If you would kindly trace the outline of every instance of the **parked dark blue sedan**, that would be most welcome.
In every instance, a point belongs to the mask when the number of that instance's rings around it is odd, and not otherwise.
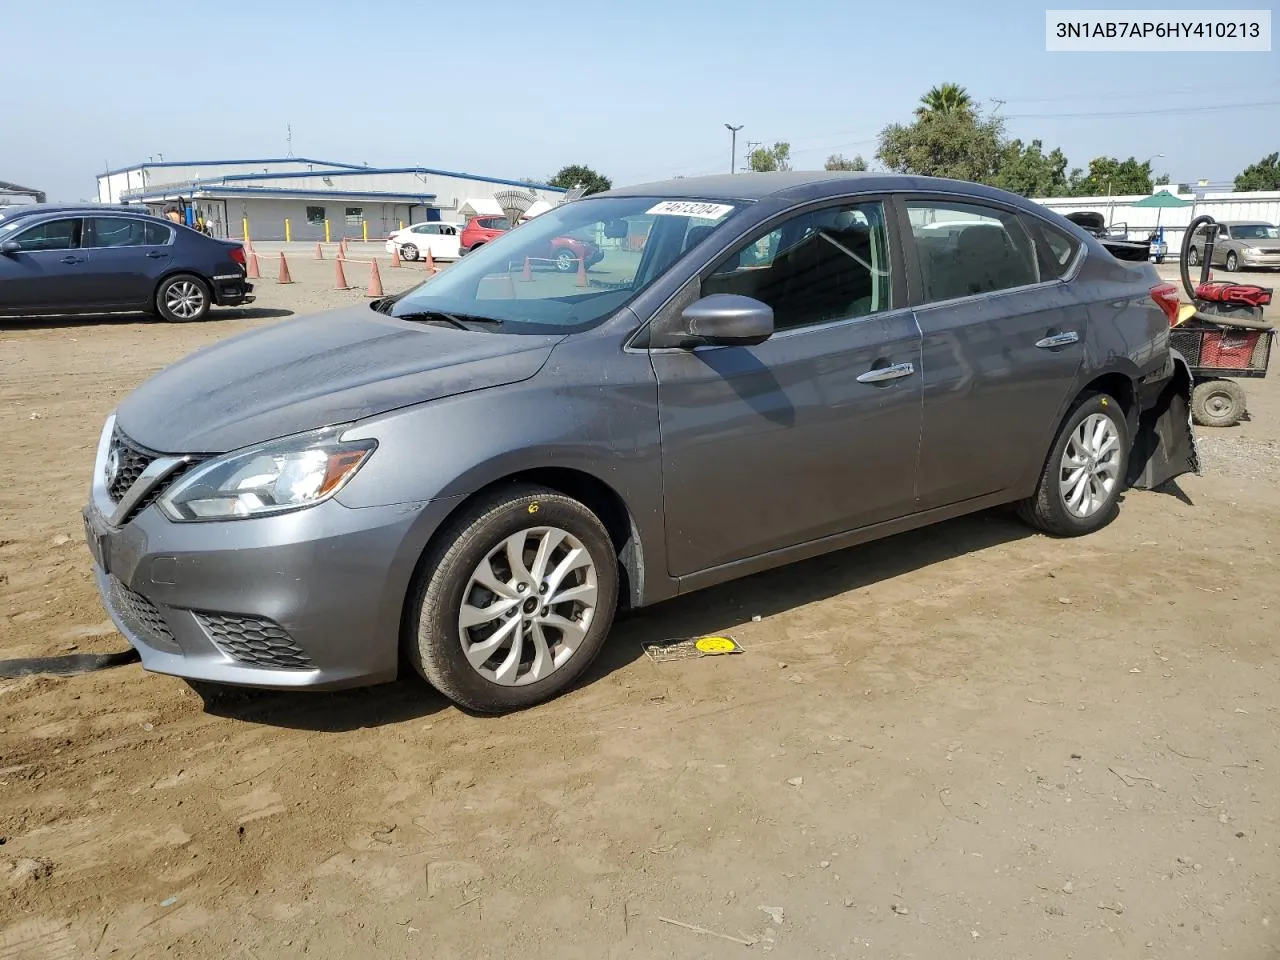
[[[252,285],[246,282],[245,256],[240,243],[216,239],[149,214],[113,208],[73,210],[35,206],[0,221],[0,316],[146,311],[175,322],[202,320],[212,305],[235,306],[253,301]]]

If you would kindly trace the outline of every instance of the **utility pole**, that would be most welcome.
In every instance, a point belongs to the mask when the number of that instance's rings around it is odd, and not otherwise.
[[[747,165],[746,169],[750,169],[750,158],[755,149],[763,146],[763,143],[758,141],[749,141],[746,143]]]
[[[735,126],[725,122],[724,126],[731,132],[731,155],[730,174],[736,173],[736,135],[739,130],[744,129],[742,124]]]
[[[992,114],[993,117],[1007,101],[999,98],[989,98],[991,103],[995,104]]]

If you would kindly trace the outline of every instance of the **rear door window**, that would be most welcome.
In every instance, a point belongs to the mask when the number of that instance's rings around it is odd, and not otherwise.
[[[1043,279],[1055,279],[1063,277],[1072,265],[1080,246],[1077,240],[1039,218],[1025,213],[1021,218],[1021,222],[1032,239],[1035,249],[1040,275]]]
[[[145,229],[146,243],[149,245],[167,245],[172,239],[174,234],[172,228],[162,223],[156,222],[146,222]]]
[[[905,204],[917,254],[923,297],[926,302],[936,302],[978,295],[1035,284],[1041,280],[1038,258],[1033,243],[1016,214],[987,205],[937,200],[908,200]]]
[[[84,246],[95,248],[109,248],[147,245],[148,241],[146,235],[146,222],[129,218],[106,218],[98,217],[85,219],[86,231]]]

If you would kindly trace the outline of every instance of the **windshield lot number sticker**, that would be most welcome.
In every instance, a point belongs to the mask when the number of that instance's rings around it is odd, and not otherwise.
[[[645,212],[650,215],[666,215],[690,217],[718,220],[733,210],[733,206],[706,202],[690,201],[663,201]]]

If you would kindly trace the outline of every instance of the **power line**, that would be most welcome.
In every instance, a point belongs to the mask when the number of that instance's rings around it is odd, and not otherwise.
[[[1152,91],[1137,93],[1078,93],[1046,97],[1019,97],[1009,98],[1008,103],[1074,102],[1089,98],[1104,99],[1108,101],[1130,99],[1150,99],[1153,95]],[[1225,84],[1218,88],[1207,88],[1203,86],[1176,90],[1158,90],[1153,92],[1162,96],[1176,96],[1203,93],[1218,93],[1229,90],[1234,91],[1238,89],[1238,84]]]
[[[1178,114],[1239,109],[1251,109],[1280,106],[1280,101],[1265,101],[1252,103],[1218,104],[1200,106],[1165,108],[1131,111],[1064,113],[1007,115],[1001,118],[1005,120],[1048,119],[1100,119],[1160,115],[1174,115]]]

